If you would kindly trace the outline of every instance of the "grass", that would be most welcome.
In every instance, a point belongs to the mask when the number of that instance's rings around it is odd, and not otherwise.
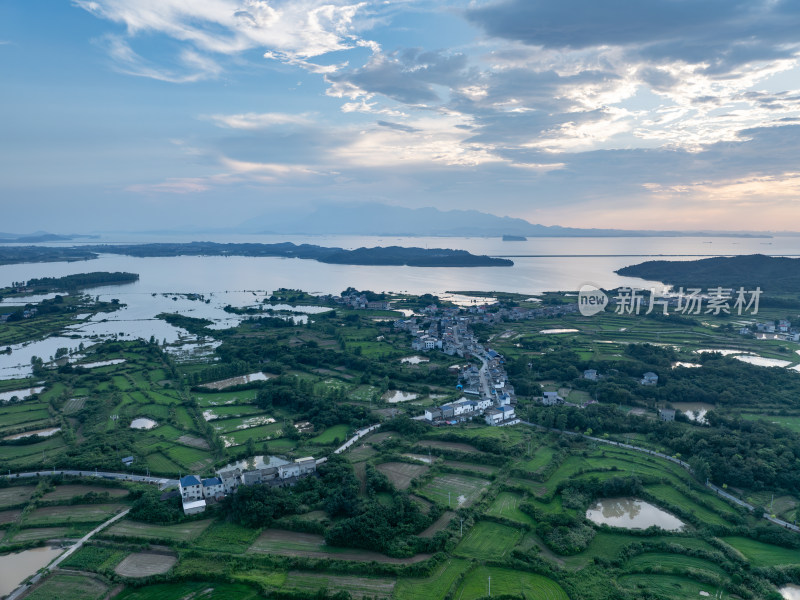
[[[760,567],[767,567],[786,564],[800,564],[800,552],[796,549],[790,549],[760,542],[743,537],[726,537],[721,539],[736,549],[750,561],[753,566]]]
[[[441,600],[453,586],[459,577],[466,571],[469,564],[465,559],[450,558],[437,568],[433,574],[426,578],[399,578],[395,586],[394,597],[398,600]]]
[[[548,446],[543,446],[535,451],[533,458],[523,462],[519,466],[524,470],[533,473],[537,472],[550,463],[555,453],[554,449]]]
[[[347,592],[355,599],[367,597],[371,600],[390,599],[396,583],[393,579],[363,576],[334,575],[322,573],[300,572],[289,572],[286,576],[281,591],[308,594],[313,594],[323,589],[332,594],[343,591]]]
[[[676,505],[691,513],[706,523],[714,525],[730,525],[730,523],[717,514],[698,504],[670,485],[662,484],[645,486],[645,490],[664,502]],[[731,511],[727,510],[725,512],[732,515]]]
[[[514,521],[525,524],[534,524],[533,518],[519,509],[519,506],[522,501],[522,497],[518,494],[510,492],[501,492],[492,504],[487,511],[488,515],[505,518]]]
[[[454,600],[475,600],[489,595],[489,578],[491,578],[491,596],[512,595],[516,597],[533,598],[537,600],[569,600],[567,595],[558,583],[542,575],[509,569],[496,567],[479,566],[467,574],[454,596]]]
[[[188,541],[193,540],[199,536],[208,528],[212,521],[208,520],[192,521],[174,525],[153,525],[122,519],[101,533],[105,535],[124,536],[146,539],[161,539],[177,541]]]
[[[59,525],[65,523],[87,523],[103,521],[124,508],[123,504],[93,504],[91,505],[83,505],[61,506],[39,508],[29,513],[25,516],[23,524],[27,526],[36,525],[46,525],[50,524]]]
[[[101,572],[107,569],[112,569],[128,554],[128,550],[114,549],[87,544],[64,561],[63,566],[79,570]]]
[[[106,493],[112,498],[119,498],[128,494],[128,490],[123,488],[116,488],[100,486],[86,485],[58,485],[55,490],[42,496],[42,500],[47,501],[58,501],[67,500],[77,496],[82,496],[92,492],[98,494],[102,494]]]
[[[114,599],[119,600],[174,600],[180,598],[190,598],[198,600],[228,600],[232,598],[239,600],[254,600],[261,597],[256,589],[243,583],[193,582],[188,582],[152,585],[140,588],[130,588],[125,590]]]
[[[55,573],[49,577],[41,584],[25,596],[27,600],[92,600],[104,598],[109,587],[97,578],[83,575],[75,575],[63,573]]]
[[[260,533],[260,530],[247,528],[231,523],[216,522],[203,532],[193,545],[195,547],[218,552],[243,553],[251,546]]]
[[[632,572],[649,572],[650,569],[656,568],[669,569],[675,574],[680,574],[685,573],[690,569],[707,574],[717,575],[723,578],[727,579],[727,575],[725,571],[717,565],[707,560],[679,554],[659,553],[644,553],[631,559],[625,564],[625,568]]]
[[[635,590],[640,589],[677,600],[701,598],[700,591],[707,592],[711,597],[715,596],[718,590],[716,586],[701,583],[685,576],[654,574],[644,574],[640,575],[626,575],[619,578],[619,583],[624,587]]]
[[[336,443],[336,439],[338,439],[340,443],[345,443],[349,429],[349,425],[339,424],[326,429],[318,435],[310,439],[311,443],[323,445],[333,444]]]
[[[420,490],[421,495],[446,506],[459,507],[466,507],[471,505],[490,484],[490,481],[464,475],[445,474],[435,478]]]
[[[485,560],[501,560],[509,555],[511,551],[521,538],[521,532],[510,527],[490,522],[482,521],[475,524],[456,547],[454,551],[457,555]]]
[[[4,508],[19,505],[25,503],[32,495],[35,488],[32,486],[14,486],[3,489],[0,489],[0,508]]]
[[[425,465],[414,464],[399,462],[390,462],[377,465],[377,470],[384,474],[398,490],[404,490],[408,488],[412,480],[425,473],[429,467]]]

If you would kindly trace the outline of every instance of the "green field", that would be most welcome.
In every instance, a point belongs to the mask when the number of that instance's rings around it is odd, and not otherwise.
[[[505,594],[540,600],[569,600],[565,592],[556,582],[541,575],[508,569],[495,567],[478,566],[467,574],[458,590],[454,596],[454,600],[474,600],[488,596],[491,585],[491,596],[500,596]]]
[[[519,530],[506,526],[490,522],[481,521],[468,531],[461,542],[456,547],[454,552],[460,556],[485,560],[501,560],[509,555],[514,546],[520,541],[522,534]]]
[[[31,497],[35,488],[32,486],[15,486],[2,489],[0,489],[0,508],[4,508],[24,504]]]
[[[490,481],[464,475],[450,474],[443,474],[435,478],[421,489],[420,494],[445,506],[458,507],[467,507],[474,503],[484,490],[490,485]]]
[[[337,438],[341,444],[346,441],[349,428],[347,425],[340,424],[328,428],[319,434],[309,440],[311,443],[325,445],[334,443]]]
[[[469,565],[468,561],[455,558],[448,558],[441,566],[437,567],[433,574],[425,578],[398,578],[394,593],[394,597],[398,600],[439,600],[445,597],[446,593],[451,589],[460,575],[466,571]]]
[[[202,533],[192,545],[195,547],[217,552],[244,553],[252,544],[260,533],[260,530],[247,528],[231,523],[215,522],[212,526],[206,529]]]
[[[81,575],[75,575],[63,573],[56,573],[44,580],[42,584],[36,587],[24,597],[28,600],[97,600],[104,598],[109,588],[98,578]]]
[[[800,564],[800,551],[796,549],[790,549],[768,544],[742,537],[724,537],[722,540],[737,550],[749,560],[755,567],[764,567],[789,564]]]
[[[696,599],[701,597],[700,593],[705,592],[714,598],[718,591],[716,586],[702,583],[688,577],[672,575],[654,574],[638,574],[636,575],[626,575],[619,578],[619,582],[622,586],[632,590],[640,589],[660,594],[666,597],[682,600]],[[722,598],[728,598],[725,594]]]
[[[262,597],[255,588],[242,584],[207,582],[184,582],[171,584],[158,584],[138,589],[134,588],[127,589],[117,596],[114,600],[174,600],[178,599],[207,600],[253,600]]]
[[[534,524],[533,518],[518,508],[523,498],[518,494],[510,492],[501,492],[487,510],[487,514],[508,519],[514,521],[525,524]]]
[[[122,519],[107,529],[103,531],[101,535],[107,535],[133,537],[145,539],[161,539],[177,541],[194,540],[210,526],[212,521],[210,519],[195,521],[173,525],[154,525]]]
[[[727,579],[727,574],[721,567],[710,561],[680,554],[654,553],[646,553],[636,556],[625,563],[625,568],[632,572],[647,572],[651,569],[655,568],[672,570],[676,574],[686,573],[689,569],[702,573],[714,575]]]
[[[87,523],[103,521],[125,508],[123,504],[94,504],[90,505],[78,505],[45,507],[36,509],[26,515],[22,523],[27,526],[36,525],[46,525],[50,524],[59,525],[66,523]]]

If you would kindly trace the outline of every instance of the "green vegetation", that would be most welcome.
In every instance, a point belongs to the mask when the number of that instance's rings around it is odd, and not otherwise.
[[[521,532],[510,527],[489,522],[479,522],[469,531],[455,549],[455,553],[460,556],[485,560],[502,560],[508,556],[521,537]]]

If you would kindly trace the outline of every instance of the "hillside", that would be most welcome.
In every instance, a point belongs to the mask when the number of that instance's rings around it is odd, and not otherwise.
[[[800,292],[800,259],[783,257],[774,257],[758,254],[729,257],[716,257],[693,261],[649,261],[623,268],[616,271],[618,275],[637,277],[649,280],[659,281],[677,286],[688,286],[706,289],[719,286],[735,288],[742,287],[753,289],[757,286],[766,291],[779,293]]]

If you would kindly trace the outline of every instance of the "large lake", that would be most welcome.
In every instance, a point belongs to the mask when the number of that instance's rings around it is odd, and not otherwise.
[[[139,273],[140,279],[132,284],[94,288],[89,292],[105,300],[116,298],[128,306],[114,313],[98,315],[70,333],[83,339],[53,338],[25,346],[12,346],[12,355],[0,355],[0,379],[27,375],[32,355],[48,358],[61,346],[73,350],[92,336],[134,338],[197,341],[186,332],[153,317],[163,311],[213,319],[216,327],[232,326],[240,319],[221,310],[226,305],[242,306],[258,304],[278,287],[295,288],[315,293],[339,293],[347,287],[383,291],[443,294],[448,291],[503,291],[535,294],[552,290],[578,290],[585,282],[608,288],[623,286],[651,287],[652,283],[613,274],[616,269],[662,256],[685,261],[698,256],[761,253],[800,256],[800,237],[746,238],[659,237],[647,238],[532,238],[524,242],[503,242],[500,238],[324,236],[216,236],[202,235],[179,238],[110,238],[99,240],[105,243],[123,243],[160,241],[281,242],[285,241],[349,248],[397,245],[403,246],[456,248],[493,256],[514,255],[514,267],[436,268],[382,266],[330,265],[310,260],[252,257],[191,257],[139,258],[107,254],[90,261],[22,264],[0,266],[0,286],[37,277],[55,277],[91,271],[125,271]],[[190,299],[189,294],[203,294],[208,303]],[[303,313],[314,310],[300,307]]]

